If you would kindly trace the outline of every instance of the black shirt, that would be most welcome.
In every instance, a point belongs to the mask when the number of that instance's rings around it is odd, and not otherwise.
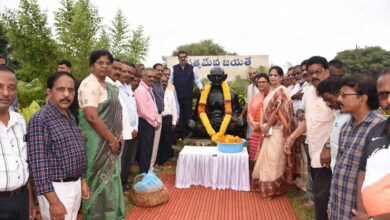
[[[390,116],[387,120],[378,124],[371,129],[367,136],[365,145],[363,149],[362,156],[360,162],[359,170],[365,172],[366,170],[367,160],[377,152],[381,149],[389,148],[390,142],[390,135],[389,131],[390,121]]]

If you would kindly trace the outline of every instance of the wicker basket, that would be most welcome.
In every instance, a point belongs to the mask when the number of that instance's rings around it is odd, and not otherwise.
[[[159,189],[155,191],[149,192],[137,192],[135,189],[135,184],[141,180],[139,179],[135,179],[132,187],[129,194],[131,199],[132,199],[134,205],[138,206],[147,207],[151,207],[159,205],[169,201],[170,197],[170,194],[168,189],[164,186]]]

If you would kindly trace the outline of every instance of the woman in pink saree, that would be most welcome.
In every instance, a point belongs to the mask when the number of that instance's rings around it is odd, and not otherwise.
[[[260,148],[262,140],[262,137],[260,131],[260,119],[262,112],[263,103],[263,99],[267,96],[269,88],[269,78],[267,74],[263,73],[261,74],[257,74],[254,79],[255,79],[258,88],[260,92],[255,94],[251,96],[248,106],[248,113],[247,120],[251,125],[253,130],[252,131],[250,139],[249,156],[250,160],[252,161],[256,160],[256,157]]]
[[[285,192],[286,188],[286,182],[291,184],[293,180],[293,160],[291,152],[284,152],[284,144],[285,140],[295,129],[294,125],[293,108],[287,89],[281,85],[283,75],[283,71],[278,65],[270,68],[269,75],[271,87],[269,92],[263,101],[263,112],[260,120],[261,124],[261,131],[264,137],[262,145],[258,155],[252,176],[254,189],[259,191],[264,198],[277,196]]]

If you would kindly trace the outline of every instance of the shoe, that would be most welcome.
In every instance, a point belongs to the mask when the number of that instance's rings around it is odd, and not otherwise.
[[[314,202],[310,201],[307,202],[302,205],[302,207],[305,209],[310,209],[314,208]]]

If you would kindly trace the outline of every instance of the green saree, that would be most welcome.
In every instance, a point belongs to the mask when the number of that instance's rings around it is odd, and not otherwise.
[[[108,142],[99,135],[95,131],[86,120],[82,110],[79,117],[80,121],[79,126],[84,130],[86,147],[87,163],[86,179],[90,189],[91,198],[87,200],[83,200],[82,206],[84,219],[114,219],[112,220],[125,219],[126,214],[120,176],[120,156],[112,154]],[[122,129],[122,119],[121,106],[118,97],[118,89],[106,83],[107,93],[107,100],[98,104],[98,113],[99,117],[113,134],[117,136],[121,135]]]

